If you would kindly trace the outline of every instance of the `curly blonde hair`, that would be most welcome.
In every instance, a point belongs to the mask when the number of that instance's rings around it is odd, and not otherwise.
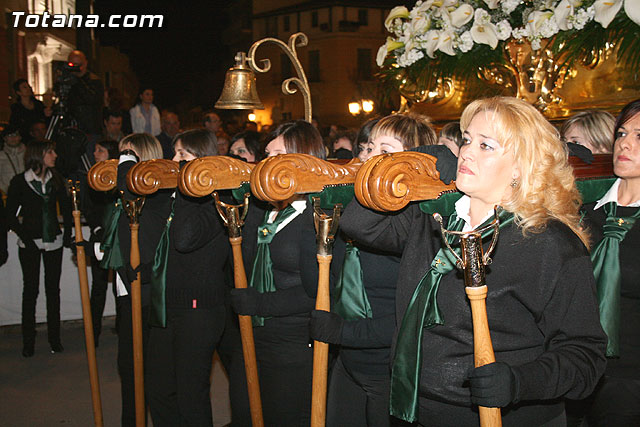
[[[436,145],[438,137],[432,127],[428,117],[414,113],[402,113],[400,114],[393,114],[380,119],[373,128],[369,137],[370,141],[381,135],[393,137],[402,143],[405,151],[422,145]]]
[[[543,231],[550,219],[555,219],[567,225],[581,240],[588,247],[588,234],[580,226],[579,210],[582,200],[574,179],[573,170],[569,163],[567,149],[560,139],[558,131],[531,105],[519,99],[511,97],[495,97],[474,101],[464,109],[460,122],[462,131],[466,130],[473,118],[480,113],[485,113],[487,122],[496,137],[506,151],[511,150],[521,175],[510,196],[504,203],[504,208],[515,214],[516,220],[525,236],[528,232]]]

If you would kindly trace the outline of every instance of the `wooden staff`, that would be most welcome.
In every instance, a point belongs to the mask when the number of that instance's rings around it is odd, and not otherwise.
[[[231,158],[219,156],[214,156],[192,160],[180,171],[179,182],[180,192],[193,197],[201,197],[213,194],[218,212],[229,232],[229,241],[232,248],[234,267],[234,286],[239,289],[247,288],[247,281],[241,249],[242,237],[242,228],[248,209],[249,195],[245,194],[243,205],[230,205],[220,201],[216,190],[235,188],[239,187],[249,179],[253,165]],[[251,316],[238,315],[244,361],[252,423],[253,427],[260,427],[264,426],[253,331]]]
[[[265,159],[256,166],[251,175],[251,185],[252,193],[261,199],[281,207],[297,195],[318,192],[331,185],[350,184],[354,182],[356,172],[362,163],[357,159],[343,165],[328,162],[306,154],[287,154]],[[318,199],[314,199],[314,221],[316,228],[317,258],[319,265],[318,290],[316,300],[316,309],[330,311],[329,283],[330,267],[334,237],[338,227],[338,220],[342,205],[336,205],[331,218],[320,211]],[[328,358],[328,343],[314,341],[312,392],[311,426],[316,427],[324,426],[326,418],[326,401]]]
[[[86,265],[85,249],[82,245],[77,244],[76,249],[77,263],[81,297],[84,326],[87,357],[89,370],[91,393],[95,425],[99,427],[103,427],[103,418],[101,400],[98,371],[96,359],[95,346],[89,291],[88,279]],[[74,225],[75,225],[75,239],[76,243],[82,243],[84,241],[82,232],[81,219],[81,213],[78,207],[78,202],[77,197],[79,189],[79,182],[74,183],[69,179],[69,190],[72,197]]]

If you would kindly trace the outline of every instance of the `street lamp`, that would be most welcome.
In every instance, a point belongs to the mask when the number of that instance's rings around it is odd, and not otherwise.
[[[348,109],[349,111],[354,117],[364,113],[366,115],[371,113],[374,109],[374,101],[367,99],[363,99],[358,101],[354,100],[348,103]]]

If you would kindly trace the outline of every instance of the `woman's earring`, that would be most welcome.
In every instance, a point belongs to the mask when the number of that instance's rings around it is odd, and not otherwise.
[[[519,184],[519,181],[517,179],[513,179],[510,184],[510,185],[512,188],[516,188]]]

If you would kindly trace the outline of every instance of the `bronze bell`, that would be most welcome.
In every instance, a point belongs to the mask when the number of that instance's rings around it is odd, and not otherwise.
[[[245,52],[238,52],[235,58],[236,64],[226,72],[225,83],[220,97],[214,107],[221,109],[265,109],[258,96],[256,88],[256,80],[254,72],[247,66]]]

